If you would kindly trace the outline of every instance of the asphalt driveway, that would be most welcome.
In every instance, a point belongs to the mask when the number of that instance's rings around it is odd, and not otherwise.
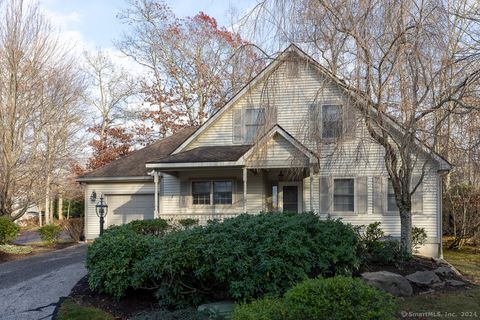
[[[68,295],[75,284],[86,275],[85,260],[87,248],[86,244],[80,244],[71,247],[22,260],[7,262],[0,265],[0,319],[10,320],[23,319],[27,320],[50,319],[60,298]]]

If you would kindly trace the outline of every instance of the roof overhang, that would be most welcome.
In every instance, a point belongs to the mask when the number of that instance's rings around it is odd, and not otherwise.
[[[147,163],[145,168],[158,169],[169,169],[190,168],[194,169],[197,168],[201,168],[224,167],[233,167],[244,166],[237,161],[221,161],[219,162],[193,162],[171,163]]]
[[[110,177],[90,177],[86,176],[84,177],[80,177],[76,178],[77,183],[78,182],[91,182],[89,183],[96,182],[122,182],[141,181],[146,181],[153,180],[153,176],[140,176]]]

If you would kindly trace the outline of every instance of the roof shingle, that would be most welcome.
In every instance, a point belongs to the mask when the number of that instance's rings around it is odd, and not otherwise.
[[[80,177],[77,178],[81,179],[85,178],[108,177],[130,177],[147,176],[148,169],[144,166],[146,162],[156,159],[164,158],[168,156],[190,136],[198,128],[194,127],[186,128],[168,137],[158,141],[144,148],[135,151],[126,156],[111,162]]]
[[[211,146],[199,147],[162,158],[156,160],[146,161],[152,163],[176,163],[209,162],[213,162],[236,161],[251,148],[251,145],[241,145],[237,146]]]

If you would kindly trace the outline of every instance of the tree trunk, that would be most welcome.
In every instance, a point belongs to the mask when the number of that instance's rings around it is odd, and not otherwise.
[[[46,185],[45,204],[45,224],[47,224],[47,225],[51,223],[50,218],[50,176],[51,175],[47,174]]]
[[[59,193],[58,200],[58,206],[57,210],[58,218],[60,221],[63,220],[63,194],[61,193]]]
[[[412,253],[412,221],[411,210],[406,209],[404,208],[400,208],[400,212],[401,232],[401,244],[403,249],[410,254]]]
[[[50,197],[50,220],[52,224],[54,221],[54,197]]]

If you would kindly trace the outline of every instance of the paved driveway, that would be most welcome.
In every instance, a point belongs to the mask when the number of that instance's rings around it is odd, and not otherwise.
[[[86,244],[79,244],[68,248],[22,260],[7,262],[0,265],[0,319],[10,320],[23,319],[27,320],[50,319],[60,298],[68,295],[73,287],[86,273],[85,264]]]

